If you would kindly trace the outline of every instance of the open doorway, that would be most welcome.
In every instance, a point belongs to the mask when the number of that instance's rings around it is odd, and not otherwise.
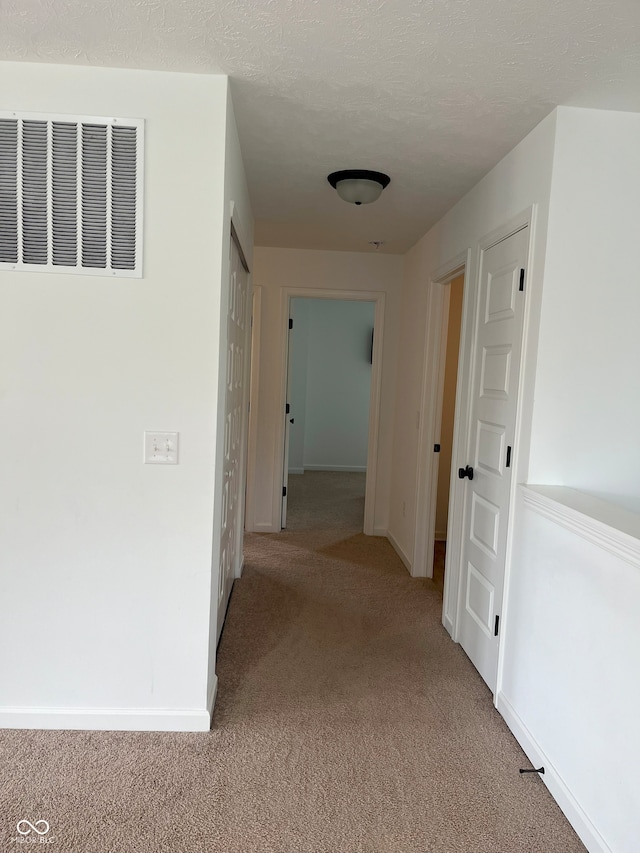
[[[433,583],[443,596],[444,592],[444,579],[449,506],[456,395],[462,316],[464,281],[464,275],[460,274],[446,285],[445,307],[446,322],[445,331],[446,338],[442,343],[442,350],[444,357],[444,368],[442,376],[441,410],[438,470],[436,493],[436,506],[433,563]]]
[[[443,625],[455,641],[460,643],[492,691],[496,689],[499,664],[503,598],[509,570],[510,513],[516,497],[519,450],[518,414],[523,346],[526,335],[527,262],[530,254],[530,208],[486,236],[480,243],[480,253],[471,275],[475,304],[469,304],[466,292],[460,341],[448,507],[447,536],[443,598]],[[427,412],[419,440],[417,517],[427,521],[415,528],[413,576],[433,577],[440,438],[451,284],[464,269],[467,283],[471,254],[468,250],[435,272],[429,284],[427,329],[422,394],[423,411]]]
[[[287,399],[285,417],[283,468],[282,528],[299,530],[325,526],[363,530],[369,441],[375,312],[375,302],[297,296],[290,300],[287,369]]]

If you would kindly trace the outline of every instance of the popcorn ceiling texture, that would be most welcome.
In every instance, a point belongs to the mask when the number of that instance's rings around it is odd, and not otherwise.
[[[368,250],[367,240],[385,240],[383,251],[404,251],[559,102],[608,107],[620,86],[637,89],[640,76],[640,5],[634,0],[482,0],[223,0],[109,0],[4,0],[0,8],[0,58],[13,60],[226,74],[232,76],[233,97],[261,243]],[[330,171],[351,166],[388,171],[393,181],[378,204],[356,210],[340,201],[324,180]],[[640,108],[640,104],[617,100],[616,108]]]

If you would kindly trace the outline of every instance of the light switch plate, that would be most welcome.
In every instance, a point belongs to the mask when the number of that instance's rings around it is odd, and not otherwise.
[[[178,448],[179,432],[157,432],[145,431],[144,436],[144,464],[178,464]]]

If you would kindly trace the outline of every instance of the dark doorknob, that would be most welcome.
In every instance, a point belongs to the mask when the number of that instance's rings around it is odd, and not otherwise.
[[[473,469],[469,464],[464,468],[459,468],[458,473],[458,477],[461,479],[468,477],[469,480],[473,480],[474,473]]]

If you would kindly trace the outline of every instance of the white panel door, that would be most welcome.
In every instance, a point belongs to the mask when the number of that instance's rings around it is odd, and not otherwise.
[[[528,245],[528,227],[483,252],[481,265],[468,456],[469,464],[457,473],[464,481],[467,492],[466,498],[459,628],[459,641],[490,688],[495,691],[496,683],[500,617],[502,606],[512,467],[511,462],[516,415],[524,313],[524,293],[520,288],[523,282]]]
[[[250,300],[248,274],[244,267],[236,244],[232,239],[231,248],[227,322],[227,348],[225,402],[223,484],[221,523],[221,542],[218,599],[218,613],[217,636],[220,637],[234,578],[239,574],[242,557],[242,541],[244,521],[244,485],[242,481],[246,467],[247,443],[246,439],[248,396],[248,355],[250,351]]]

